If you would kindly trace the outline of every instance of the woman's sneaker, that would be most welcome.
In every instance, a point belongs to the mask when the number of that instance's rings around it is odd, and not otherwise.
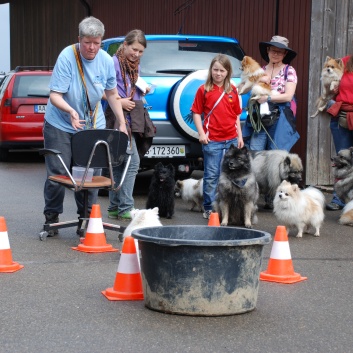
[[[119,215],[118,210],[110,211],[108,211],[108,218],[116,219],[127,220],[131,220],[133,215],[136,210],[134,208],[130,210],[125,212],[126,213],[120,214]]]
[[[209,219],[212,212],[211,210],[207,210],[203,212],[203,218],[208,219]]]
[[[118,219],[118,210],[114,210],[112,211],[108,211],[108,218],[114,219]]]
[[[134,215],[136,210],[134,208],[126,212],[121,215],[119,215],[119,219],[126,220],[130,220],[132,219]]]

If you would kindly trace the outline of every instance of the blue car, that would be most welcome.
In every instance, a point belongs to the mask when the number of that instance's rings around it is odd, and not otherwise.
[[[226,37],[190,35],[146,35],[147,47],[141,60],[141,71],[140,76],[153,88],[145,97],[150,116],[157,129],[153,144],[141,162],[141,170],[152,169],[157,162],[172,163],[175,167],[178,174],[190,175],[193,169],[203,169],[202,156],[202,151],[197,132],[190,110],[197,88],[205,82],[211,60],[219,53],[227,54],[231,60],[233,71],[233,83],[237,85],[240,81],[240,63],[245,54],[236,39]],[[124,36],[103,40],[102,48],[113,56],[124,40]],[[241,97],[242,106],[246,108],[249,95],[245,95]],[[242,120],[246,119],[246,111],[243,109]]]

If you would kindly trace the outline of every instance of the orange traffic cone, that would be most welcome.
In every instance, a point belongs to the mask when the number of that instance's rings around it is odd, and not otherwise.
[[[218,213],[216,212],[211,212],[208,223],[208,226],[220,226],[220,222]]]
[[[294,272],[286,229],[284,226],[278,226],[276,230],[275,236],[272,248],[267,270],[260,273],[260,280],[267,281],[290,284],[305,280],[307,279],[307,277],[303,277],[298,273]]]
[[[16,262],[13,262],[12,257],[9,241],[7,229],[6,222],[4,217],[0,217],[0,272],[3,273],[9,273],[17,271],[23,268],[24,266]]]
[[[108,300],[143,300],[144,298],[142,287],[142,280],[138,262],[134,239],[130,236],[126,236],[124,240],[122,251],[117,271],[114,285],[112,288],[108,288],[104,291],[101,292]]]
[[[103,226],[102,218],[99,204],[93,204],[88,225],[86,235],[82,244],[80,244],[76,247],[71,248],[75,250],[88,253],[92,253],[113,252],[119,251],[119,249],[115,249],[111,244],[107,244]]]

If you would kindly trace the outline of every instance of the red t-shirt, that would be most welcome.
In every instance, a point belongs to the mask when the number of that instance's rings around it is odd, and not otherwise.
[[[339,90],[335,100],[338,102],[343,102],[348,104],[353,105],[353,73],[351,72],[344,72],[339,85]],[[345,66],[348,60],[349,60],[349,56],[345,56],[347,57],[341,58]]]
[[[208,136],[211,141],[221,141],[233,139],[238,136],[237,128],[236,124],[237,120],[237,116],[241,114],[241,111],[238,94],[236,87],[232,85],[232,90],[229,94],[225,93],[221,100],[212,112],[210,116],[206,118],[209,113],[223,92],[223,88],[214,85],[211,91],[205,93],[204,85],[201,85],[197,91],[195,97],[191,110],[193,113],[200,114],[204,113],[204,119],[203,128],[205,132],[210,134]]]

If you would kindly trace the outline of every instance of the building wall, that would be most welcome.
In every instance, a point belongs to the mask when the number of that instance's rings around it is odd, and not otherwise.
[[[18,66],[31,66],[54,65],[57,57],[61,50],[66,46],[77,41],[78,33],[78,24],[80,20],[86,16],[86,11],[79,0],[59,0],[54,2],[45,0],[12,0],[10,3],[10,26],[11,48],[11,68]]]
[[[320,75],[323,64],[327,56],[338,58],[345,56],[353,52],[353,0],[315,0],[312,4],[311,33],[310,42],[310,55],[309,60],[310,64],[308,86],[308,107],[309,115],[315,111],[315,102],[320,94]],[[306,168],[307,172],[306,179],[307,184],[320,185],[328,185],[333,184],[333,178],[330,157],[336,154],[329,129],[330,118],[327,113],[323,113],[314,119],[309,118],[307,123],[308,143]]]

